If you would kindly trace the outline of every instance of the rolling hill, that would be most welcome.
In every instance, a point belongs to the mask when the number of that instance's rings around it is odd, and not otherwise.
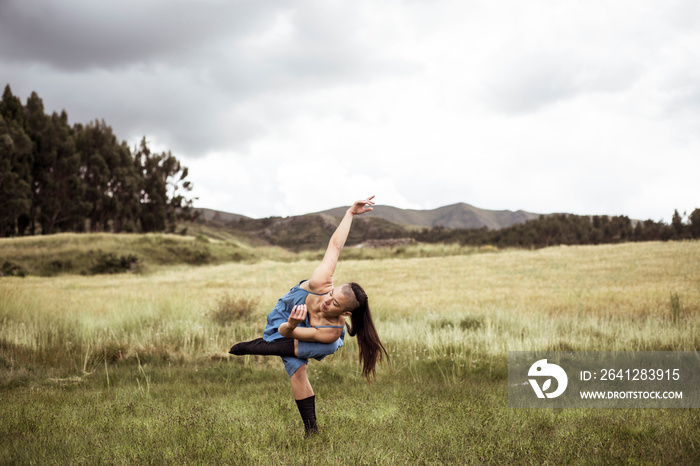
[[[194,210],[199,213],[199,218],[208,221],[212,221],[222,223],[233,221],[243,218],[250,218],[239,214],[230,213],[206,208],[195,208]]]

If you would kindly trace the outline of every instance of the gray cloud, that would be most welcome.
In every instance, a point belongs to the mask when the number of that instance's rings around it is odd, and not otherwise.
[[[235,39],[251,32],[268,22],[270,12],[278,8],[281,2],[258,2],[253,0],[230,2],[191,2],[180,0],[147,2],[130,0],[97,2],[80,0],[58,2],[37,0],[29,2],[9,0],[0,4],[0,57],[22,63],[42,63],[61,70],[76,71],[92,68],[113,68],[151,60],[176,62],[196,53],[199,48],[215,40]]]
[[[487,91],[485,98],[497,109],[505,112],[524,113],[535,111],[558,102],[569,100],[583,94],[599,92],[619,92],[632,86],[644,72],[644,64],[638,55],[626,55],[610,49],[616,47],[625,48],[627,39],[601,39],[575,40],[556,37],[563,32],[556,27],[536,39],[515,36],[488,60],[489,68],[483,76]]]
[[[536,53],[527,52],[521,53],[500,63],[488,78],[488,93],[486,97],[495,108],[505,112],[524,113],[535,111],[558,102],[569,100],[583,94],[599,92],[618,92],[632,86],[639,77],[642,70],[639,64],[623,60],[616,63],[592,62],[562,51],[544,52],[540,50]]]
[[[274,1],[210,1],[206,2],[170,1],[104,1],[76,0],[58,3],[38,1],[6,1],[0,4],[0,69],[16,90],[26,94],[34,90],[48,102],[67,110],[72,122],[104,118],[121,137],[133,139],[145,134],[191,156],[197,156],[210,150],[239,149],[288,117],[291,106],[304,108],[303,95],[338,85],[365,81],[382,74],[413,72],[409,64],[382,54],[362,33],[362,19],[352,4],[340,5],[314,1],[290,2]]]
[[[537,111],[552,105],[592,94],[607,93],[622,94],[642,82],[646,98],[656,91],[667,95],[657,99],[656,105],[665,106],[671,114],[687,95],[686,104],[693,106],[697,92],[697,77],[700,73],[698,48],[695,44],[699,6],[696,2],[682,0],[675,2],[633,2],[633,8],[623,4],[612,4],[603,8],[561,5],[532,20],[517,24],[517,29],[505,39],[486,62],[486,69],[482,76],[485,92],[482,98],[495,110],[506,113],[523,114]],[[690,76],[695,76],[691,83],[687,80]]]

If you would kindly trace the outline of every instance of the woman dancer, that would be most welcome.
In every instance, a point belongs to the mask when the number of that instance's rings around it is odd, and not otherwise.
[[[379,338],[372,319],[366,294],[360,285],[353,282],[334,287],[332,279],[340,254],[349,233],[353,217],[372,210],[374,195],[366,199],[355,202],[347,211],[330,240],[323,259],[308,280],[303,280],[280,299],[273,310],[268,316],[263,338],[236,344],[230,350],[231,354],[239,355],[252,354],[281,356],[290,379],[292,392],[304,424],[306,437],[318,431],[315,410],[315,396],[307,376],[306,366],[309,358],[321,359],[334,352],[343,345],[346,325],[350,336],[357,336],[363,375],[369,380],[375,373],[376,363],[388,355]],[[350,319],[350,324],[346,324],[346,317]]]

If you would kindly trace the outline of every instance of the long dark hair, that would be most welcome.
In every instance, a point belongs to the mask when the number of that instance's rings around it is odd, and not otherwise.
[[[381,342],[373,322],[368,302],[368,298],[364,290],[359,284],[352,282],[349,285],[359,306],[352,313],[350,318],[351,324],[347,324],[348,332],[349,336],[357,336],[359,351],[359,356],[362,366],[362,374],[369,382],[371,377],[377,376],[375,368],[377,360],[381,361],[386,357],[386,361],[390,363],[388,354]]]

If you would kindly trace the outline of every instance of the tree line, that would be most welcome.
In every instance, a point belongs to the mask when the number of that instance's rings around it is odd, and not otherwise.
[[[641,221],[632,221],[626,216],[583,216],[568,214],[543,215],[527,222],[496,230],[490,230],[485,227],[478,229],[450,229],[442,227],[426,228],[412,232],[411,237],[418,241],[432,243],[459,243],[463,245],[536,248],[558,245],[580,245],[614,243],[634,241],[662,241],[700,238],[700,209],[695,209],[686,220],[675,210],[670,224],[651,220]]]
[[[120,142],[103,120],[85,124],[69,124],[66,112],[46,114],[41,98],[34,91],[23,106],[7,84],[0,102],[0,237],[70,232],[142,232],[163,231],[174,228],[177,219],[192,217],[192,200],[185,197],[192,188],[191,182],[187,181],[188,171],[170,152],[152,153],[145,138],[132,150],[124,140]]]

